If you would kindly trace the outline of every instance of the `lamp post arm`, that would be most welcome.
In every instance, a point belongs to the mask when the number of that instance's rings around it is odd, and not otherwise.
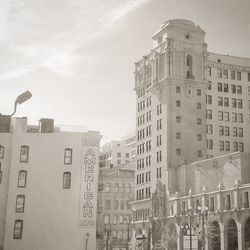
[[[12,117],[16,112],[17,106],[17,101],[15,101],[14,108],[14,110],[12,114],[6,116]]]

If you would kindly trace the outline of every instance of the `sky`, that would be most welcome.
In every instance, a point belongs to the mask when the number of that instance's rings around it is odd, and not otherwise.
[[[18,107],[16,116],[27,116],[30,124],[38,124],[39,118],[55,118],[55,124],[62,125],[75,125],[84,126],[89,130],[100,131],[103,136],[103,143],[112,140],[117,140],[135,129],[135,117],[134,64],[150,51],[152,47],[152,36],[159,28],[162,23],[170,19],[188,19],[193,21],[205,31],[209,51],[243,57],[250,57],[250,0],[245,0],[114,0],[0,0],[0,114],[12,114],[14,102],[17,96],[28,89],[33,95],[31,99]]]

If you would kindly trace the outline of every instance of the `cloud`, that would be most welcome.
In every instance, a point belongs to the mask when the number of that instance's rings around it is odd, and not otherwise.
[[[0,68],[0,80],[16,77],[20,75],[28,73],[40,67],[46,67],[51,70],[65,76],[76,77],[74,73],[74,65],[78,63],[79,57],[73,55],[74,50],[87,44],[109,31],[120,20],[143,5],[149,2],[149,0],[125,0],[122,4],[118,4],[110,0],[109,5],[103,3],[98,0],[87,1],[71,0],[61,0],[59,5],[52,5],[50,1],[36,2],[32,2],[24,0],[19,0],[14,2],[9,11],[10,21],[7,28],[9,28],[8,35],[5,42],[3,42],[0,48],[5,51],[5,55],[1,60],[5,62]]]

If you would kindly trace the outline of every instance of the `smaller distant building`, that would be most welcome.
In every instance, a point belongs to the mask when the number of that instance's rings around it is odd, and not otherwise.
[[[122,141],[124,141],[126,146],[129,148],[130,148],[131,152],[131,156],[132,160],[135,160],[136,156],[136,138],[135,131],[128,133],[126,136],[122,137]]]
[[[108,169],[100,170],[99,177],[99,185],[97,213],[97,249],[100,250],[106,249],[119,250],[126,250],[128,245],[131,238],[131,226],[130,224],[132,212],[130,208],[129,202],[134,201],[134,164],[135,163],[131,162],[114,168]]]
[[[127,148],[125,141],[119,140],[121,141],[112,141],[102,146],[100,151],[99,162],[99,167],[102,169],[107,169],[122,165],[128,163],[132,160],[131,150],[128,146]]]

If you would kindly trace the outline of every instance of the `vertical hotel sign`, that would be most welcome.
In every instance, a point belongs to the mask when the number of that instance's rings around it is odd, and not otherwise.
[[[79,227],[96,227],[96,223],[97,201],[97,196],[98,174],[98,161],[99,139],[89,139],[85,138],[87,139],[83,139],[82,153],[81,168],[81,175],[80,182],[81,180],[80,195],[80,201],[79,222]]]

